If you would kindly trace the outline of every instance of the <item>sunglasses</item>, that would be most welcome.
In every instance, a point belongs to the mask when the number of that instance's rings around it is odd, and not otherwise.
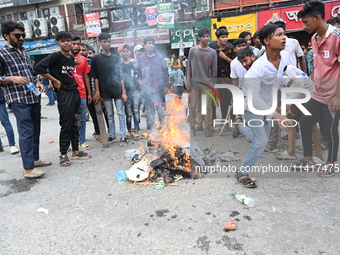
[[[26,36],[26,34],[24,33],[13,33],[15,34],[11,34],[15,36],[15,38],[20,39],[21,37],[25,38]]]

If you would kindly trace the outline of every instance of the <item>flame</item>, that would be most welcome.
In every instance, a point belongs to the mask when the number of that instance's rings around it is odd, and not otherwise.
[[[178,147],[184,148],[184,145],[189,143],[189,135],[184,131],[183,122],[186,120],[185,109],[184,105],[181,102],[181,98],[175,95],[166,105],[165,110],[166,108],[165,114],[166,118],[165,119],[164,124],[160,130],[157,140],[161,143],[165,150],[168,151],[174,161],[175,167],[179,161],[175,155]],[[185,169],[190,171],[190,163],[189,156],[187,156],[187,160],[188,164],[186,164]]]
[[[142,141],[139,141],[139,145],[140,145],[138,149],[139,150],[142,152],[141,154],[147,153],[146,152],[143,145]]]

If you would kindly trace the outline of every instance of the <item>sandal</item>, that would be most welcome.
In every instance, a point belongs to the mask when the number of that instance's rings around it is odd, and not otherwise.
[[[87,144],[85,143],[82,144],[79,144],[79,148],[84,150],[88,150],[92,148]]]
[[[71,156],[70,159],[75,160],[89,159],[93,157],[92,156],[85,152],[81,151],[80,150],[76,156]]]
[[[276,149],[269,145],[267,145],[263,153],[271,153],[278,152],[278,149]]]
[[[213,135],[211,130],[209,129],[205,129],[205,136],[208,137],[212,137]]]
[[[119,146],[121,147],[127,145],[128,143],[126,138],[122,138],[121,137]]]
[[[248,174],[246,175],[244,175],[240,172],[238,170],[235,174],[235,177],[238,183],[244,187],[249,188],[255,188],[257,187],[256,180],[254,179],[249,178]]]
[[[324,178],[329,178],[335,175],[335,166],[331,164],[325,164],[321,166],[320,167],[317,172],[317,176]]]
[[[300,170],[303,170],[308,171],[314,169],[316,165],[314,162],[314,164],[310,164],[303,158],[297,161],[292,163],[291,166],[292,168],[297,169],[295,168],[300,168]]]
[[[140,135],[137,133],[135,134],[134,135],[134,140],[137,141],[141,139]]]
[[[145,132],[147,133],[143,133],[141,136],[141,139],[145,139],[149,137],[149,133]]]
[[[67,155],[61,155],[60,157],[59,155],[60,162],[60,166],[62,167],[66,167],[71,165],[71,163]]]

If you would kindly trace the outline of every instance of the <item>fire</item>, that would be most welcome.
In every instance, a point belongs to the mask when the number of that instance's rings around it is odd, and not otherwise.
[[[185,129],[184,125],[186,118],[184,105],[181,103],[181,99],[175,95],[166,105],[166,109],[165,114],[166,116],[164,124],[161,129],[157,139],[162,145],[165,150],[169,152],[176,165],[177,165],[178,161],[177,157],[175,155],[177,147],[184,148],[189,142],[189,135],[183,130]],[[185,165],[186,170],[190,170],[190,160],[186,167]]]

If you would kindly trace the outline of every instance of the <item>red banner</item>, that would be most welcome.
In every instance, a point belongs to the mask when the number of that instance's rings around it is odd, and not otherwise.
[[[89,14],[84,14],[84,20],[86,25],[87,37],[98,37],[101,32],[100,22],[98,13],[87,13]]]
[[[302,21],[298,19],[297,14],[303,7],[305,5],[298,5],[300,6],[289,7],[277,9],[272,9],[258,12],[258,29],[262,28],[267,22],[272,21],[274,22],[278,20],[282,20],[286,22],[286,31],[295,30],[303,30],[303,25]],[[325,3],[325,18],[326,20],[333,17],[340,17],[340,1],[333,2],[329,2]]]

